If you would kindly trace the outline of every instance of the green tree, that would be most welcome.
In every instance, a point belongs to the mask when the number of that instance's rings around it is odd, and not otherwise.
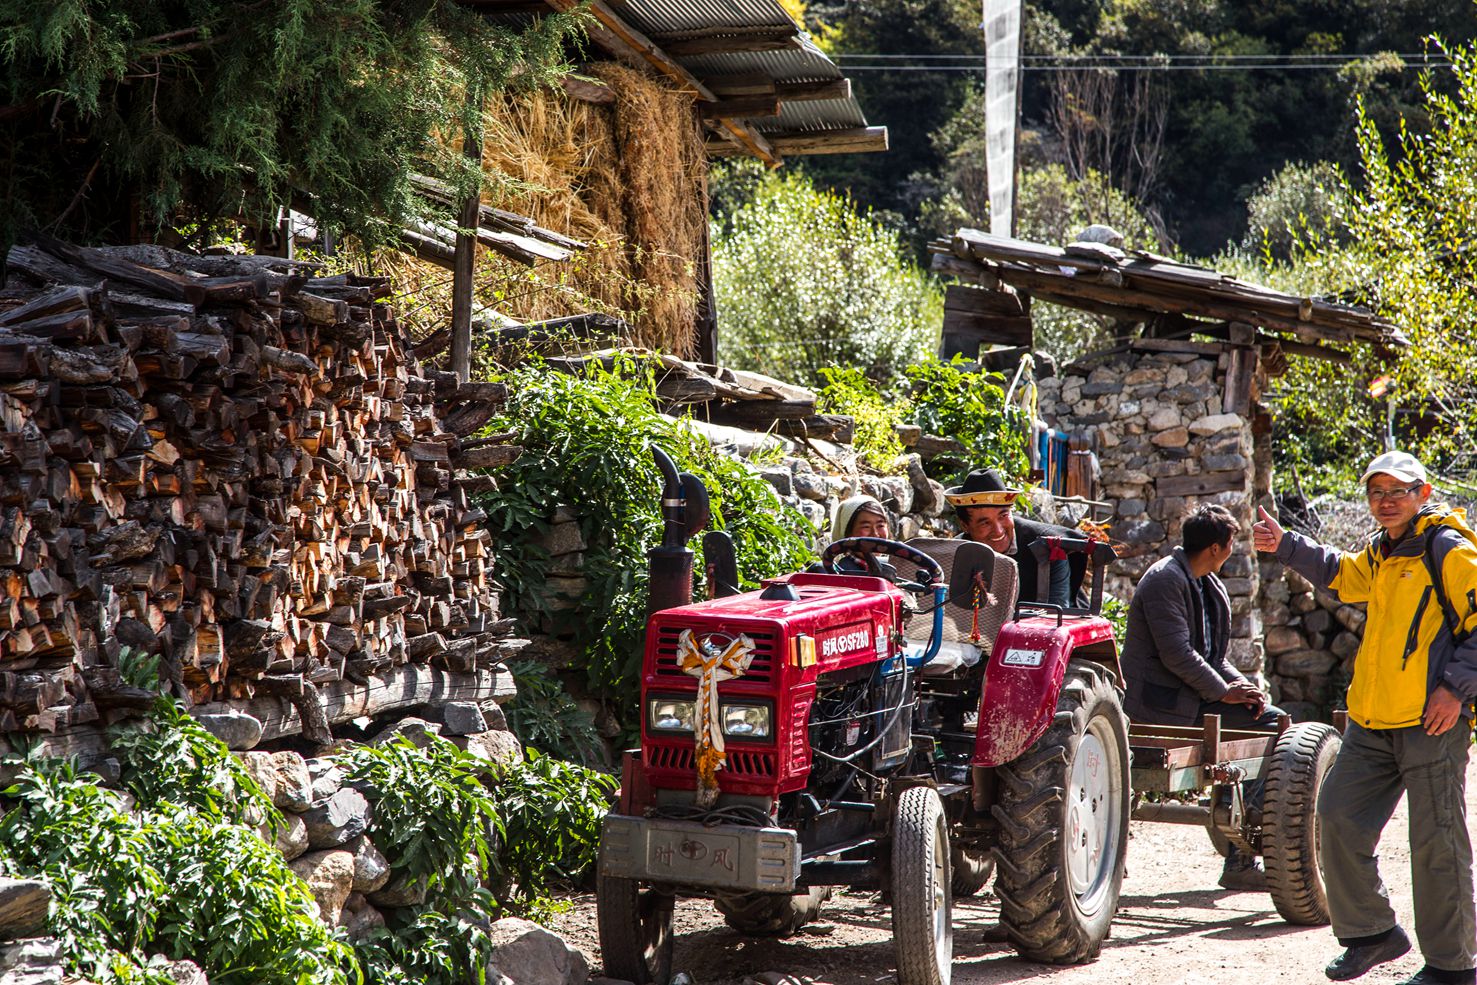
[[[725,363],[790,379],[818,382],[822,366],[857,366],[878,382],[888,380],[935,349],[942,311],[941,292],[932,277],[916,267],[897,237],[842,196],[816,188],[804,174],[766,175],[754,186],[751,198],[717,222],[713,238],[714,280],[721,321],[720,350]]]
[[[7,148],[0,158],[0,243],[29,226],[79,238],[132,240],[136,232],[220,216],[269,222],[278,207],[307,198],[321,222],[374,239],[386,238],[403,218],[425,210],[410,183],[411,172],[428,169],[468,189],[476,175],[454,147],[463,131],[466,94],[547,81],[564,61],[564,42],[575,22],[560,15],[510,27],[452,0],[364,0],[330,5],[313,0],[193,0],[179,4],[144,0],[10,0],[0,17],[0,123]]]

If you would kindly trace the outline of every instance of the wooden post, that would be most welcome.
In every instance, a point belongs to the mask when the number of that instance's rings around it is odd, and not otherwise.
[[[471,315],[473,300],[473,279],[476,250],[476,233],[480,220],[480,181],[479,192],[470,196],[463,202],[456,239],[453,269],[451,368],[461,383],[469,382],[471,345]],[[463,154],[480,169],[482,153],[481,115],[482,111],[481,90],[480,85],[472,84],[469,89],[467,115],[465,124]]]
[[[713,273],[711,234],[711,223],[707,221],[708,197],[708,186],[705,167],[702,172],[701,185],[704,209],[704,219],[701,252],[697,258],[700,296],[698,313],[695,326],[696,338],[696,357],[699,362],[717,364],[717,312]],[[701,114],[695,113],[694,123],[701,139],[702,133]]]
[[[1221,733],[1221,716],[1217,714],[1208,714],[1204,716],[1202,743],[1202,766],[1209,766],[1219,762],[1220,756],[1219,750]]]

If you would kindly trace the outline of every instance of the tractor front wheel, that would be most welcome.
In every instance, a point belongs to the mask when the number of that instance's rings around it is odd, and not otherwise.
[[[1012,944],[1027,959],[1057,964],[1081,963],[1097,956],[1115,915],[1123,876],[1130,803],[1127,723],[1109,670],[1088,661],[1074,661],[1068,666],[1052,726],[1020,758],[997,769],[1001,791],[992,812],[1000,824],[995,892],[1001,901],[1001,922]]]
[[[642,890],[636,880],[599,874],[597,878],[597,925],[605,976],[624,980],[637,985],[666,985],[671,976],[673,938],[672,933],[674,898],[651,889]]]
[[[891,872],[892,921],[900,985],[950,985],[952,961],[952,907],[948,823],[940,797],[932,787],[906,788],[897,799],[893,821]]]

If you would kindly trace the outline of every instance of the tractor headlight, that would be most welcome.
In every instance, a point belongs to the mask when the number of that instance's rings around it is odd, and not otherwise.
[[[725,736],[736,739],[767,739],[771,737],[771,707],[767,704],[732,703],[724,702],[721,706],[722,731]]]
[[[653,697],[648,699],[648,726],[652,731],[675,732],[694,732],[696,702],[693,698]]]

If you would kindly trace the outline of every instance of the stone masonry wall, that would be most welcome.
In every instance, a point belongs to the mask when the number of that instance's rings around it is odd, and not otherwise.
[[[1202,501],[1224,505],[1242,522],[1241,547],[1221,572],[1232,602],[1232,637],[1228,651],[1233,664],[1247,673],[1263,671],[1262,620],[1257,605],[1261,575],[1252,550],[1250,529],[1254,512],[1251,477],[1255,446],[1249,418],[1222,412],[1226,356],[1131,351],[1039,381],[1041,415],[1055,427],[1075,434],[1093,434],[1101,469],[1102,497],[1118,506],[1112,535],[1125,549],[1110,570],[1106,591],[1126,600],[1144,571],[1179,543],[1181,517]]]

